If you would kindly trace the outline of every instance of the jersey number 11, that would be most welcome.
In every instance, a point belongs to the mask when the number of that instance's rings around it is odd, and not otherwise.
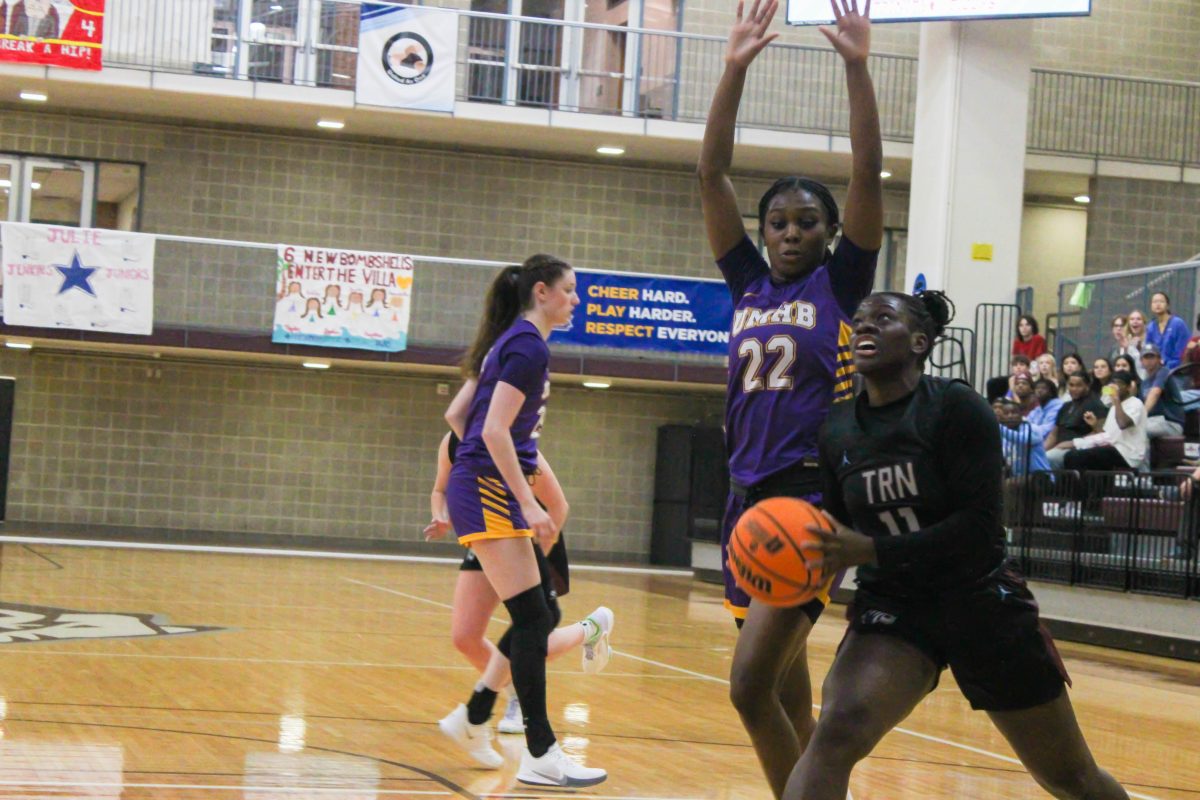
[[[912,508],[908,507],[902,507],[892,511],[883,511],[878,513],[879,518],[887,527],[891,535],[898,536],[905,532],[914,533],[920,529],[920,524]],[[903,532],[896,517],[897,512],[908,530]]]

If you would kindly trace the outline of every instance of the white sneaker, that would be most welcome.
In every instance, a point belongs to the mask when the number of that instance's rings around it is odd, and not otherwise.
[[[481,765],[490,769],[499,769],[503,764],[503,757],[492,748],[492,730],[486,725],[473,725],[469,723],[466,706],[460,703],[449,715],[439,721],[438,725],[442,733],[455,742],[469,755]]]
[[[585,787],[598,784],[606,780],[607,774],[603,769],[585,767],[579,764],[565,754],[556,742],[541,758],[534,758],[528,749],[524,749],[519,770],[516,777],[519,782],[531,785],[571,787]]]
[[[505,712],[497,727],[498,733],[507,734],[520,734],[524,733],[525,729],[522,712],[518,697],[515,693],[510,695],[508,701]]]
[[[586,618],[596,625],[596,632],[590,637],[584,641],[582,651],[582,670],[588,674],[595,674],[603,670],[611,658],[610,635],[615,623],[614,614],[608,607],[600,606]]]

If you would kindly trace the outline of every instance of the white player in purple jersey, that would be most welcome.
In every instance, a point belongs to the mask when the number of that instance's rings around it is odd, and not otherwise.
[[[711,249],[730,290],[735,309],[731,334],[725,425],[731,485],[722,532],[723,553],[734,524],[745,508],[764,498],[783,495],[820,502],[817,434],[833,403],[853,396],[849,320],[873,287],[876,257],[882,242],[882,147],[877,107],[867,64],[870,38],[869,1],[860,15],[855,0],[831,0],[838,26],[821,29],[846,64],[852,167],[844,221],[829,189],[809,178],[781,178],[762,197],[758,208],[759,230],[767,258],[747,235],[730,176],[737,115],[749,64],[779,34],[767,33],[779,0],[755,0],[747,15],[740,1],[726,51],[725,68],[712,101],[698,169],[705,225]],[[779,797],[814,728],[805,645],[809,631],[828,600],[830,586],[812,603],[784,610],[753,603],[735,586],[726,566],[726,603],[741,627],[731,672],[731,697],[749,734],[775,797]]]
[[[460,543],[473,549],[492,588],[508,609],[513,623],[498,648],[510,662],[512,679],[524,716],[526,745],[516,777],[523,784],[580,787],[598,784],[607,778],[605,770],[582,766],[561,751],[547,716],[545,671],[549,636],[556,623],[546,598],[534,546],[549,552],[558,534],[557,524],[538,503],[530,483],[538,467],[538,443],[550,390],[547,339],[554,328],[569,322],[578,300],[574,271],[566,262],[548,255],[534,255],[521,265],[503,269],[489,291],[480,330],[464,364],[466,373],[477,380],[465,419],[450,420],[452,429],[465,431],[445,488],[448,516]],[[438,725],[478,761],[495,769],[502,759],[490,746],[490,730],[486,727],[497,693],[481,682],[468,701]]]

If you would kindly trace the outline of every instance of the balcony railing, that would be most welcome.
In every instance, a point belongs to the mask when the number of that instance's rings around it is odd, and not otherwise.
[[[459,100],[664,120],[702,122],[724,63],[722,37],[456,10],[460,20],[457,91]],[[122,0],[111,5],[106,26],[105,59],[108,66],[211,75],[230,78],[352,90],[355,82],[359,4],[348,0],[295,0],[272,4],[231,0]],[[1200,164],[1200,84],[1145,80],[1034,69],[1027,142],[1029,151],[1174,165]],[[848,134],[848,109],[843,69],[835,52],[818,48],[775,43],[762,54],[749,76],[738,122],[751,127],[842,135]],[[878,96],[884,138],[897,141],[912,141],[917,87],[917,61],[911,56],[873,55],[870,64]]]

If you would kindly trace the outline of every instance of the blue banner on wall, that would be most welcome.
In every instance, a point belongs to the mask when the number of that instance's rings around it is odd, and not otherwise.
[[[569,325],[555,330],[552,339],[554,343],[592,346],[726,355],[729,345],[732,305],[729,291],[723,282],[641,277],[576,270],[577,288],[580,302]]]

